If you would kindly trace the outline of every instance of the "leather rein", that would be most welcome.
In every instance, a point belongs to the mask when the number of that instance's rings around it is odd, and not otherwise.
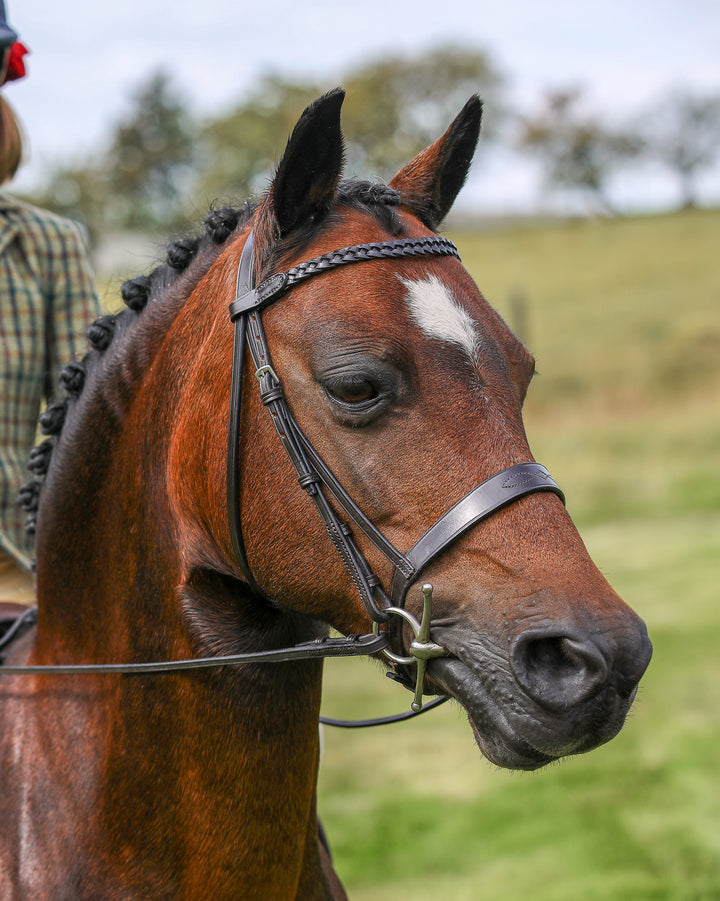
[[[115,664],[0,666],[0,674],[28,674],[161,673],[248,663],[279,662],[330,657],[369,656],[382,653],[401,671],[387,674],[415,692],[412,712],[365,721],[349,721],[320,718],[323,723],[348,727],[375,725],[406,719],[447,700],[443,696],[423,706],[422,697],[425,669],[430,658],[451,655],[430,638],[432,585],[424,584],[423,619],[419,622],[404,607],[407,592],[430,562],[470,528],[516,499],[535,492],[553,492],[564,501],[564,495],[545,467],[532,461],[508,467],[475,487],[442,516],[409,551],[402,553],[374,526],[343,488],[302,431],[288,405],[280,379],[273,365],[262,322],[262,311],[302,281],[341,266],[375,260],[427,256],[460,256],[453,242],[437,236],[360,244],[327,253],[271,276],[256,287],[254,272],[254,239],[251,231],[243,247],[237,275],[235,300],[229,306],[234,335],[227,454],[227,505],[231,542],[239,568],[251,589],[264,596],[248,564],[241,526],[239,478],[244,349],[249,347],[262,401],[270,415],[281,442],[297,474],[299,484],[314,501],[328,533],[346,567],[373,624],[373,634],[334,638],[324,637],[287,648],[250,653],[184,660]],[[389,592],[384,590],[356,543],[351,529],[335,511],[327,495],[331,496],[348,518],[392,564],[394,574]],[[414,635],[405,654],[402,631],[405,622]],[[0,652],[20,630],[12,629],[0,641]],[[35,623],[36,611],[30,610],[22,619],[28,628]],[[409,664],[416,664],[415,680],[406,673]]]

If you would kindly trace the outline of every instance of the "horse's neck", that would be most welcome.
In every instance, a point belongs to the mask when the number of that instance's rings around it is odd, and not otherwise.
[[[173,877],[178,897],[201,897],[210,885],[214,897],[294,898],[305,871],[319,866],[317,846],[308,846],[308,836],[316,836],[315,793],[318,759],[317,726],[320,667],[290,665],[274,673],[275,690],[259,689],[254,674],[209,673],[202,676],[137,679],[125,688],[113,719],[106,754],[106,770],[98,799],[111,847],[121,848],[123,858],[135,871],[154,872],[169,858],[183,862]]]
[[[53,723],[53,730],[66,728],[82,739],[67,753],[83,758],[65,764],[87,774],[86,743],[98,742],[90,751],[94,776],[88,807],[98,819],[86,839],[92,856],[95,830],[101,825],[102,854],[110,857],[120,885],[128,879],[139,897],[154,897],[152,886],[142,881],[148,874],[166,881],[167,896],[202,897],[209,885],[215,898],[312,898],[323,884],[317,840],[315,801],[318,760],[318,723],[322,667],[317,661],[147,676],[94,676],[81,681],[84,688],[95,679],[87,694],[73,697],[71,722]],[[199,643],[178,611],[170,554],[144,564],[136,554],[104,559],[105,574],[76,578],[73,615],[82,625],[94,660],[157,659],[205,654],[214,643],[221,653],[293,642],[308,637],[290,624],[284,630],[278,620],[264,640],[261,629],[248,628],[246,643],[239,646],[218,635]],[[189,618],[200,624],[200,630],[230,611],[229,600],[216,592],[211,600],[194,594],[184,599]],[[51,662],[53,643],[51,634],[41,644],[43,662]],[[85,603],[98,618],[94,626],[82,615]],[[123,637],[102,639],[108,629],[117,629]],[[63,659],[69,659],[68,634],[64,635]],[[99,592],[106,610],[103,616],[93,592]],[[211,601],[210,613],[202,604]]]
[[[74,771],[94,774],[81,786],[87,801],[89,855],[98,833],[121,875],[135,873],[166,878],[169,895],[202,897],[202,886],[213,886],[213,897],[294,898],[302,884],[322,885],[315,815],[321,663],[307,662],[166,675],[85,677],[69,702],[67,720],[51,727],[68,733],[58,740],[78,767]],[[229,596],[228,579],[188,578],[167,496],[162,447],[149,459],[140,459],[127,437],[78,432],[76,438],[96,454],[71,473],[67,456],[59,458],[41,514],[38,550],[39,627],[34,662],[109,662],[155,660],[265,648],[304,639],[310,627],[268,608],[263,624],[255,626],[249,601]],[[153,896],[153,890],[137,876],[139,897]],[[237,618],[229,638],[217,624],[228,621]],[[61,779],[55,786],[58,806],[63,803]],[[69,736],[85,736],[77,746]]]
[[[9,795],[21,786],[38,786],[40,793],[31,806],[42,812],[31,829],[11,820],[23,806],[18,802],[4,820],[9,835],[24,836],[14,864],[45,876],[33,897],[71,896],[74,876],[81,870],[84,884],[94,886],[92,897],[154,898],[281,899],[328,898],[317,840],[315,800],[318,759],[317,721],[321,669],[317,662],[269,665],[272,675],[253,669],[159,676],[91,677],[64,683],[52,706],[47,694],[22,704],[24,771],[17,770],[17,758],[6,769]]]

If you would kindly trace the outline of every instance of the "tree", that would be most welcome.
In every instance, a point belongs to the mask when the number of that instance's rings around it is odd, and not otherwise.
[[[702,172],[714,165],[720,157],[720,94],[694,94],[682,88],[664,99],[647,115],[642,129],[648,153],[656,158],[680,178],[683,206],[688,207],[696,206],[698,199],[697,179]]]
[[[341,82],[348,92],[343,108],[343,123],[350,172],[388,177],[445,130],[470,95],[477,92],[492,99],[491,105],[500,118],[499,99],[503,78],[483,51],[452,46],[442,46],[416,57],[388,56],[348,71]],[[243,198],[263,188],[300,112],[307,104],[333,85],[320,85],[317,81],[289,79],[277,74],[268,74],[260,79],[246,100],[227,115],[209,122],[203,132],[201,194],[208,198]]]
[[[407,161],[443,133],[471,95],[478,92],[486,102],[483,130],[485,140],[493,134],[493,126],[502,116],[501,96],[504,79],[488,55],[479,49],[452,45],[443,45],[417,56],[387,56],[350,71],[344,81],[348,96],[343,109],[344,131],[347,139],[351,168],[364,173],[369,171],[388,179]]]
[[[201,124],[192,119],[166,72],[154,72],[135,89],[128,110],[113,130],[106,145],[80,163],[63,164],[52,173],[46,187],[33,198],[84,221],[93,235],[109,227],[166,231],[184,227],[197,207],[204,208],[212,202],[235,204],[263,191],[302,108],[334,85],[269,73],[258,79],[245,99],[230,112]],[[489,99],[490,123],[499,121],[503,111],[500,104],[503,78],[487,55],[480,50],[445,45],[415,57],[389,56],[350,70],[341,81],[348,89],[342,117],[350,172],[387,178],[446,129],[472,92]]]
[[[84,225],[88,233],[91,243],[95,242],[103,230],[104,222],[104,213],[107,203],[107,187],[105,175],[99,166],[97,161],[91,158],[84,162],[72,164],[60,164],[50,172],[44,186],[29,197],[30,201],[41,207],[49,209],[78,221]]]
[[[193,174],[194,150],[193,124],[167,73],[159,71],[152,74],[136,91],[128,114],[116,126],[105,161],[108,190],[112,199],[109,213],[118,225],[131,228],[161,227],[166,229],[176,224],[181,203]]]
[[[194,177],[194,154],[196,127],[173,88],[169,78],[164,72],[155,72],[137,88],[127,114],[116,126],[105,149],[98,149],[84,160],[60,164],[50,174],[44,187],[32,195],[32,200],[85,223],[92,238],[110,227],[125,229],[157,229],[165,232],[185,225],[184,209],[185,199]]]
[[[590,195],[603,211],[615,212],[607,192],[607,183],[613,171],[640,152],[643,141],[631,133],[612,129],[582,109],[584,99],[581,90],[572,88],[550,92],[545,97],[544,106],[536,116],[521,118],[520,148],[542,159],[546,167],[546,179],[550,186],[579,189]]]
[[[324,91],[322,87],[310,81],[300,81],[272,73],[260,78],[245,101],[228,114],[209,121],[202,131],[200,145],[200,172],[198,194],[210,201],[219,200],[230,202],[244,200],[253,193],[261,191],[270,175],[274,164],[281,154],[300,111]]]

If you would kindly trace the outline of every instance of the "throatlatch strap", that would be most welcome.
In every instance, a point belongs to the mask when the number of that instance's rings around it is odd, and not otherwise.
[[[226,472],[227,506],[230,536],[234,554],[245,579],[254,591],[263,594],[252,574],[247,559],[241,526],[239,481],[240,463],[240,435],[242,402],[243,372],[246,325],[246,316],[239,316],[234,321],[233,350]],[[253,248],[253,235],[251,231],[243,248],[237,276],[236,294],[244,293],[254,285]]]

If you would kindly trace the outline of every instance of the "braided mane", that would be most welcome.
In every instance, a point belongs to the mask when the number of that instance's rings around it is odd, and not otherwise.
[[[73,360],[64,367],[58,379],[63,393],[60,399],[49,404],[40,417],[40,431],[46,438],[29,453],[28,468],[34,477],[19,490],[18,503],[28,513],[26,532],[35,534],[42,487],[54,449],[58,442],[69,411],[79,398],[91,373],[119,335],[133,332],[149,306],[156,310],[160,304],[171,322],[197,283],[203,278],[219,255],[227,241],[252,218],[257,208],[257,203],[248,202],[238,208],[226,207],[211,209],[204,220],[204,234],[184,236],[168,245],[166,260],[147,275],[140,275],[124,282],[120,294],[127,308],[120,312],[99,317],[85,332],[90,350],[82,360]],[[353,180],[346,180],[339,185],[335,204],[369,212],[391,232],[397,234],[401,229],[394,208],[401,202],[398,193],[384,184]],[[318,229],[317,222],[311,232],[296,237],[294,243],[305,243]],[[140,358],[148,359],[130,340],[127,346]]]

